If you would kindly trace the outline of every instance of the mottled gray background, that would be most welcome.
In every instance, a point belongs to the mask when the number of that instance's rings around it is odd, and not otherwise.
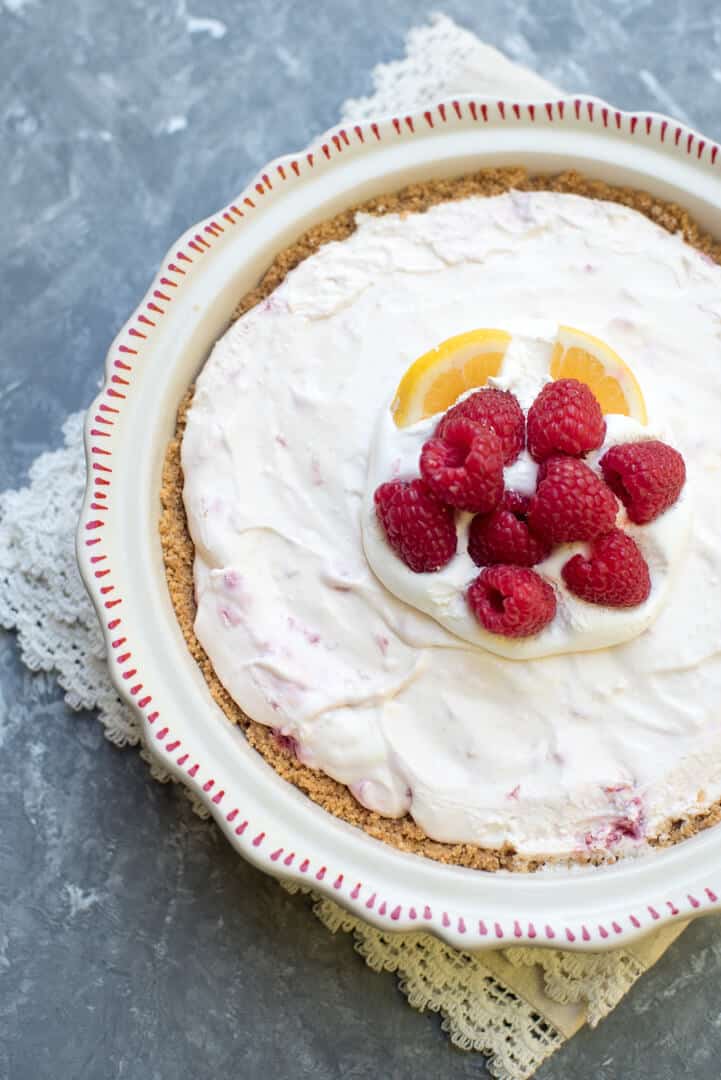
[[[373,975],[353,952],[347,936],[333,937],[294,899],[236,857],[213,829],[195,819],[179,791],[153,783],[136,753],[110,747],[92,717],[69,713],[49,678],[29,675],[19,664],[12,635],[0,635],[0,740],[4,763],[0,808],[0,1076],[18,1080],[157,1080],[169,1077],[414,1079],[487,1076],[481,1057],[451,1050],[435,1018],[408,1009],[391,975]],[[37,452],[58,445],[63,417],[93,397],[107,345],[145,289],[162,254],[180,232],[230,199],[264,160],[301,145],[335,121],[341,100],[371,91],[370,67],[400,54],[405,33],[439,5],[441,0],[276,0],[264,3],[214,0],[0,0],[0,200],[5,234],[0,296],[0,487],[19,485]],[[569,90],[593,91],[622,106],[664,109],[721,138],[721,13],[713,0],[543,0],[445,0],[447,14]],[[541,1079],[610,1078],[718,1080],[721,1045],[718,982],[721,972],[721,926],[709,918],[694,925],[597,1031],[582,1033],[538,1074]]]

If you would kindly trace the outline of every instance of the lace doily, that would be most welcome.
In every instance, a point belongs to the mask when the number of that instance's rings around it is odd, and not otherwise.
[[[425,934],[385,934],[349,916],[331,901],[315,898],[314,912],[329,930],[353,933],[356,949],[374,971],[394,971],[411,1007],[441,1013],[444,1028],[454,1045],[486,1054],[491,1074],[501,1080],[524,1080],[585,1022],[594,1024],[605,1016],[683,928],[680,923],[633,947],[597,956],[527,948],[472,955],[456,951]],[[0,625],[16,629],[21,658],[30,670],[53,673],[64,690],[67,704],[74,709],[95,709],[109,739],[119,747],[139,745],[140,731],[132,714],[116,694],[109,677],[101,632],[76,566],[73,537],[84,490],[83,413],[75,413],[64,423],[64,447],[40,456],[31,467],[28,487],[0,495]],[[410,109],[419,101],[470,91],[520,98],[554,93],[554,88],[539,76],[516,65],[444,16],[436,16],[430,23],[409,32],[404,59],[377,67],[372,74],[376,93],[367,98],[346,101],[341,111],[345,120]],[[164,782],[170,778],[141,747],[156,779]],[[195,804],[200,816],[209,816],[202,806]]]

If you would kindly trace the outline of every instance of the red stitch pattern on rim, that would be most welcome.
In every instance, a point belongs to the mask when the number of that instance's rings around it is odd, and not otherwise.
[[[190,271],[177,264],[190,266],[224,236],[225,229],[221,221],[234,225],[248,214],[234,203],[204,224],[185,242],[194,255],[180,249],[157,280],[166,292],[155,285],[124,330],[128,340],[117,346],[117,352],[126,357],[138,356]],[[117,374],[109,374],[102,395],[120,407],[100,402],[93,420],[98,427],[88,428],[88,435],[98,439],[113,439],[114,420],[106,414],[119,415],[128,395],[115,387],[132,388],[129,380]],[[566,101],[545,102],[541,112],[532,104],[498,101],[495,105],[500,122],[521,121],[527,116],[530,123],[564,121]],[[673,146],[688,155],[716,166],[719,146],[677,126],[673,130]],[[110,486],[112,480],[97,476],[91,499],[83,509],[82,526],[87,533],[102,530],[110,507],[106,492],[97,490],[99,486]],[[583,98],[572,101],[575,120],[609,127],[609,108],[585,100],[586,119],[582,116]],[[352,145],[346,129],[339,129],[320,150],[327,161]],[[650,137],[654,130],[654,116],[627,114],[629,135],[637,136],[640,119],[643,136]],[[391,121],[396,138],[414,138],[418,129],[413,115]],[[279,177],[285,181],[303,174],[299,160],[287,160],[274,166]],[[162,749],[172,754],[182,745],[166,725],[155,734],[159,743],[171,736]],[[259,198],[274,191],[270,176],[265,172],[251,187]],[[104,597],[113,592],[117,586],[112,582],[93,588],[89,582],[91,594]],[[112,456],[112,449],[90,444],[89,452],[93,459]],[[132,373],[132,365],[117,357],[108,362],[117,370]],[[664,144],[670,122],[661,118],[658,128],[658,141]],[[364,125],[358,123],[352,130],[359,145],[366,143]],[[92,459],[88,469],[113,475],[110,467]],[[379,143],[383,137],[379,123],[373,121],[366,127]],[[663,903],[672,917],[682,914],[682,908],[669,899]],[[85,537],[84,546],[90,548],[103,543],[103,534]],[[108,611],[123,603],[123,596],[100,601]],[[458,121],[463,119],[462,103],[456,99],[449,103]],[[475,123],[479,118],[479,104],[468,101],[468,113]],[[688,893],[685,902],[693,911],[702,905],[698,897]],[[710,905],[718,903],[718,894],[708,886],[703,891]],[[436,105],[437,114],[444,124],[448,120],[446,102]],[[120,672],[125,685],[139,672],[136,667]],[[421,114],[428,128],[434,128],[434,113],[430,109]],[[256,201],[247,193],[242,196],[243,206],[256,211]],[[153,699],[148,692],[136,702],[139,709],[146,709]],[[480,115],[484,123],[490,123],[488,104],[480,102]],[[109,566],[93,573],[98,582],[113,572]],[[314,152],[310,151],[304,156],[308,168],[317,168]],[[616,130],[621,131],[624,113],[613,110]],[[129,695],[137,697],[144,685],[139,681],[128,688]],[[523,937],[521,922],[513,920],[513,937]],[[218,807],[226,791],[220,788],[210,801]],[[455,922],[459,933],[465,933],[468,926],[461,915]],[[259,831],[251,843],[260,849],[266,834]],[[479,936],[488,936],[486,923],[480,918],[477,923]],[[627,917],[632,928],[641,929],[641,922],[633,913]],[[390,914],[394,921],[400,919],[403,908],[397,903]],[[654,905],[646,908],[654,922],[662,917]],[[494,922],[494,932],[499,939],[506,935],[501,923]],[[109,632],[117,628],[122,620],[115,617],[106,623]],[[130,649],[116,658],[119,665],[125,664],[132,654]],[[187,772],[188,777],[196,777],[201,767],[196,761]],[[349,895],[352,900],[358,900],[362,885],[358,882]],[[87,557],[93,564],[107,560],[107,553]],[[150,726],[157,721],[159,714],[156,710],[144,717]],[[434,919],[429,905],[423,905],[423,918],[427,921]],[[213,778],[203,783],[203,790],[207,795],[216,784]],[[189,754],[184,752],[175,763],[179,768],[187,764]],[[240,838],[249,825],[246,819],[234,831]],[[580,927],[583,942],[592,940],[586,925]],[[624,933],[619,921],[610,922],[615,935]],[[569,942],[576,941],[576,934],[567,926],[564,933]],[[536,928],[531,921],[526,935],[530,940],[536,937]],[[233,823],[240,811],[234,807],[225,819]],[[343,881],[343,873],[334,878],[333,887],[339,891]],[[550,940],[557,936],[553,928],[546,924],[545,934]],[[124,637],[110,643],[114,650],[127,643]],[[298,868],[305,874],[311,865],[306,857]],[[323,881],[326,869],[323,865],[315,874],[317,881]],[[282,861],[289,868],[295,859],[294,851]],[[408,907],[408,919],[417,919],[416,907]],[[608,937],[608,930],[599,924],[598,932],[601,939]],[[277,848],[269,858],[276,862],[284,848]],[[370,910],[376,904],[375,892],[365,904]],[[441,924],[451,926],[449,915],[444,911]],[[380,915],[386,912],[385,900],[378,910]],[[101,515],[88,518],[87,509]]]

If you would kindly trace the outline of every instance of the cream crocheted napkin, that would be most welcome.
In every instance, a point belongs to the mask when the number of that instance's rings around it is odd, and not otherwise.
[[[331,930],[353,933],[356,948],[375,971],[394,971],[412,1008],[440,1012],[445,1030],[455,1045],[485,1054],[490,1073],[499,1080],[524,1080],[584,1024],[597,1024],[685,928],[681,921],[627,948],[595,956],[540,948],[518,948],[472,954],[457,952],[425,934],[385,934],[352,917],[329,900],[315,898],[314,913]],[[0,625],[16,629],[23,662],[32,670],[55,673],[71,708],[96,709],[109,739],[118,746],[138,746],[141,737],[134,717],[117,696],[109,679],[101,631],[78,574],[74,552],[74,532],[82,497],[85,473],[82,440],[82,413],[76,413],[65,422],[65,447],[40,456],[31,468],[28,488],[0,494]],[[341,110],[344,121],[410,110],[419,102],[465,92],[522,98],[554,94],[556,88],[534,73],[515,64],[442,15],[409,32],[405,58],[377,67],[373,73],[375,92],[367,98],[347,101]],[[157,780],[169,779],[141,749]]]

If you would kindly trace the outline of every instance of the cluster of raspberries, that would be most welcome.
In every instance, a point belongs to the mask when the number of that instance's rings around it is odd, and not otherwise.
[[[576,554],[563,565],[562,576],[568,589],[586,602],[613,607],[633,607],[645,601],[651,591],[648,565],[634,539],[615,525],[620,499],[631,522],[645,526],[676,502],[685,481],[685,463],[678,451],[656,439],[613,446],[600,458],[600,475],[581,459],[602,445],[607,428],[599,405],[590,388],[574,379],[562,379],[545,385],[525,416],[514,394],[491,388],[481,389],[447,411],[422,449],[419,462],[420,479],[384,482],[374,493],[376,514],[391,547],[413,572],[437,572],[451,560],[457,551],[457,511],[471,512],[467,551],[481,572],[467,589],[467,601],[476,618],[488,631],[510,637],[526,637],[537,633],[555,617],[557,596],[551,584],[531,568],[546,559],[557,545],[583,540],[591,544],[588,556]],[[536,492],[531,497],[505,488],[503,470],[517,459],[524,446],[539,465]]]

